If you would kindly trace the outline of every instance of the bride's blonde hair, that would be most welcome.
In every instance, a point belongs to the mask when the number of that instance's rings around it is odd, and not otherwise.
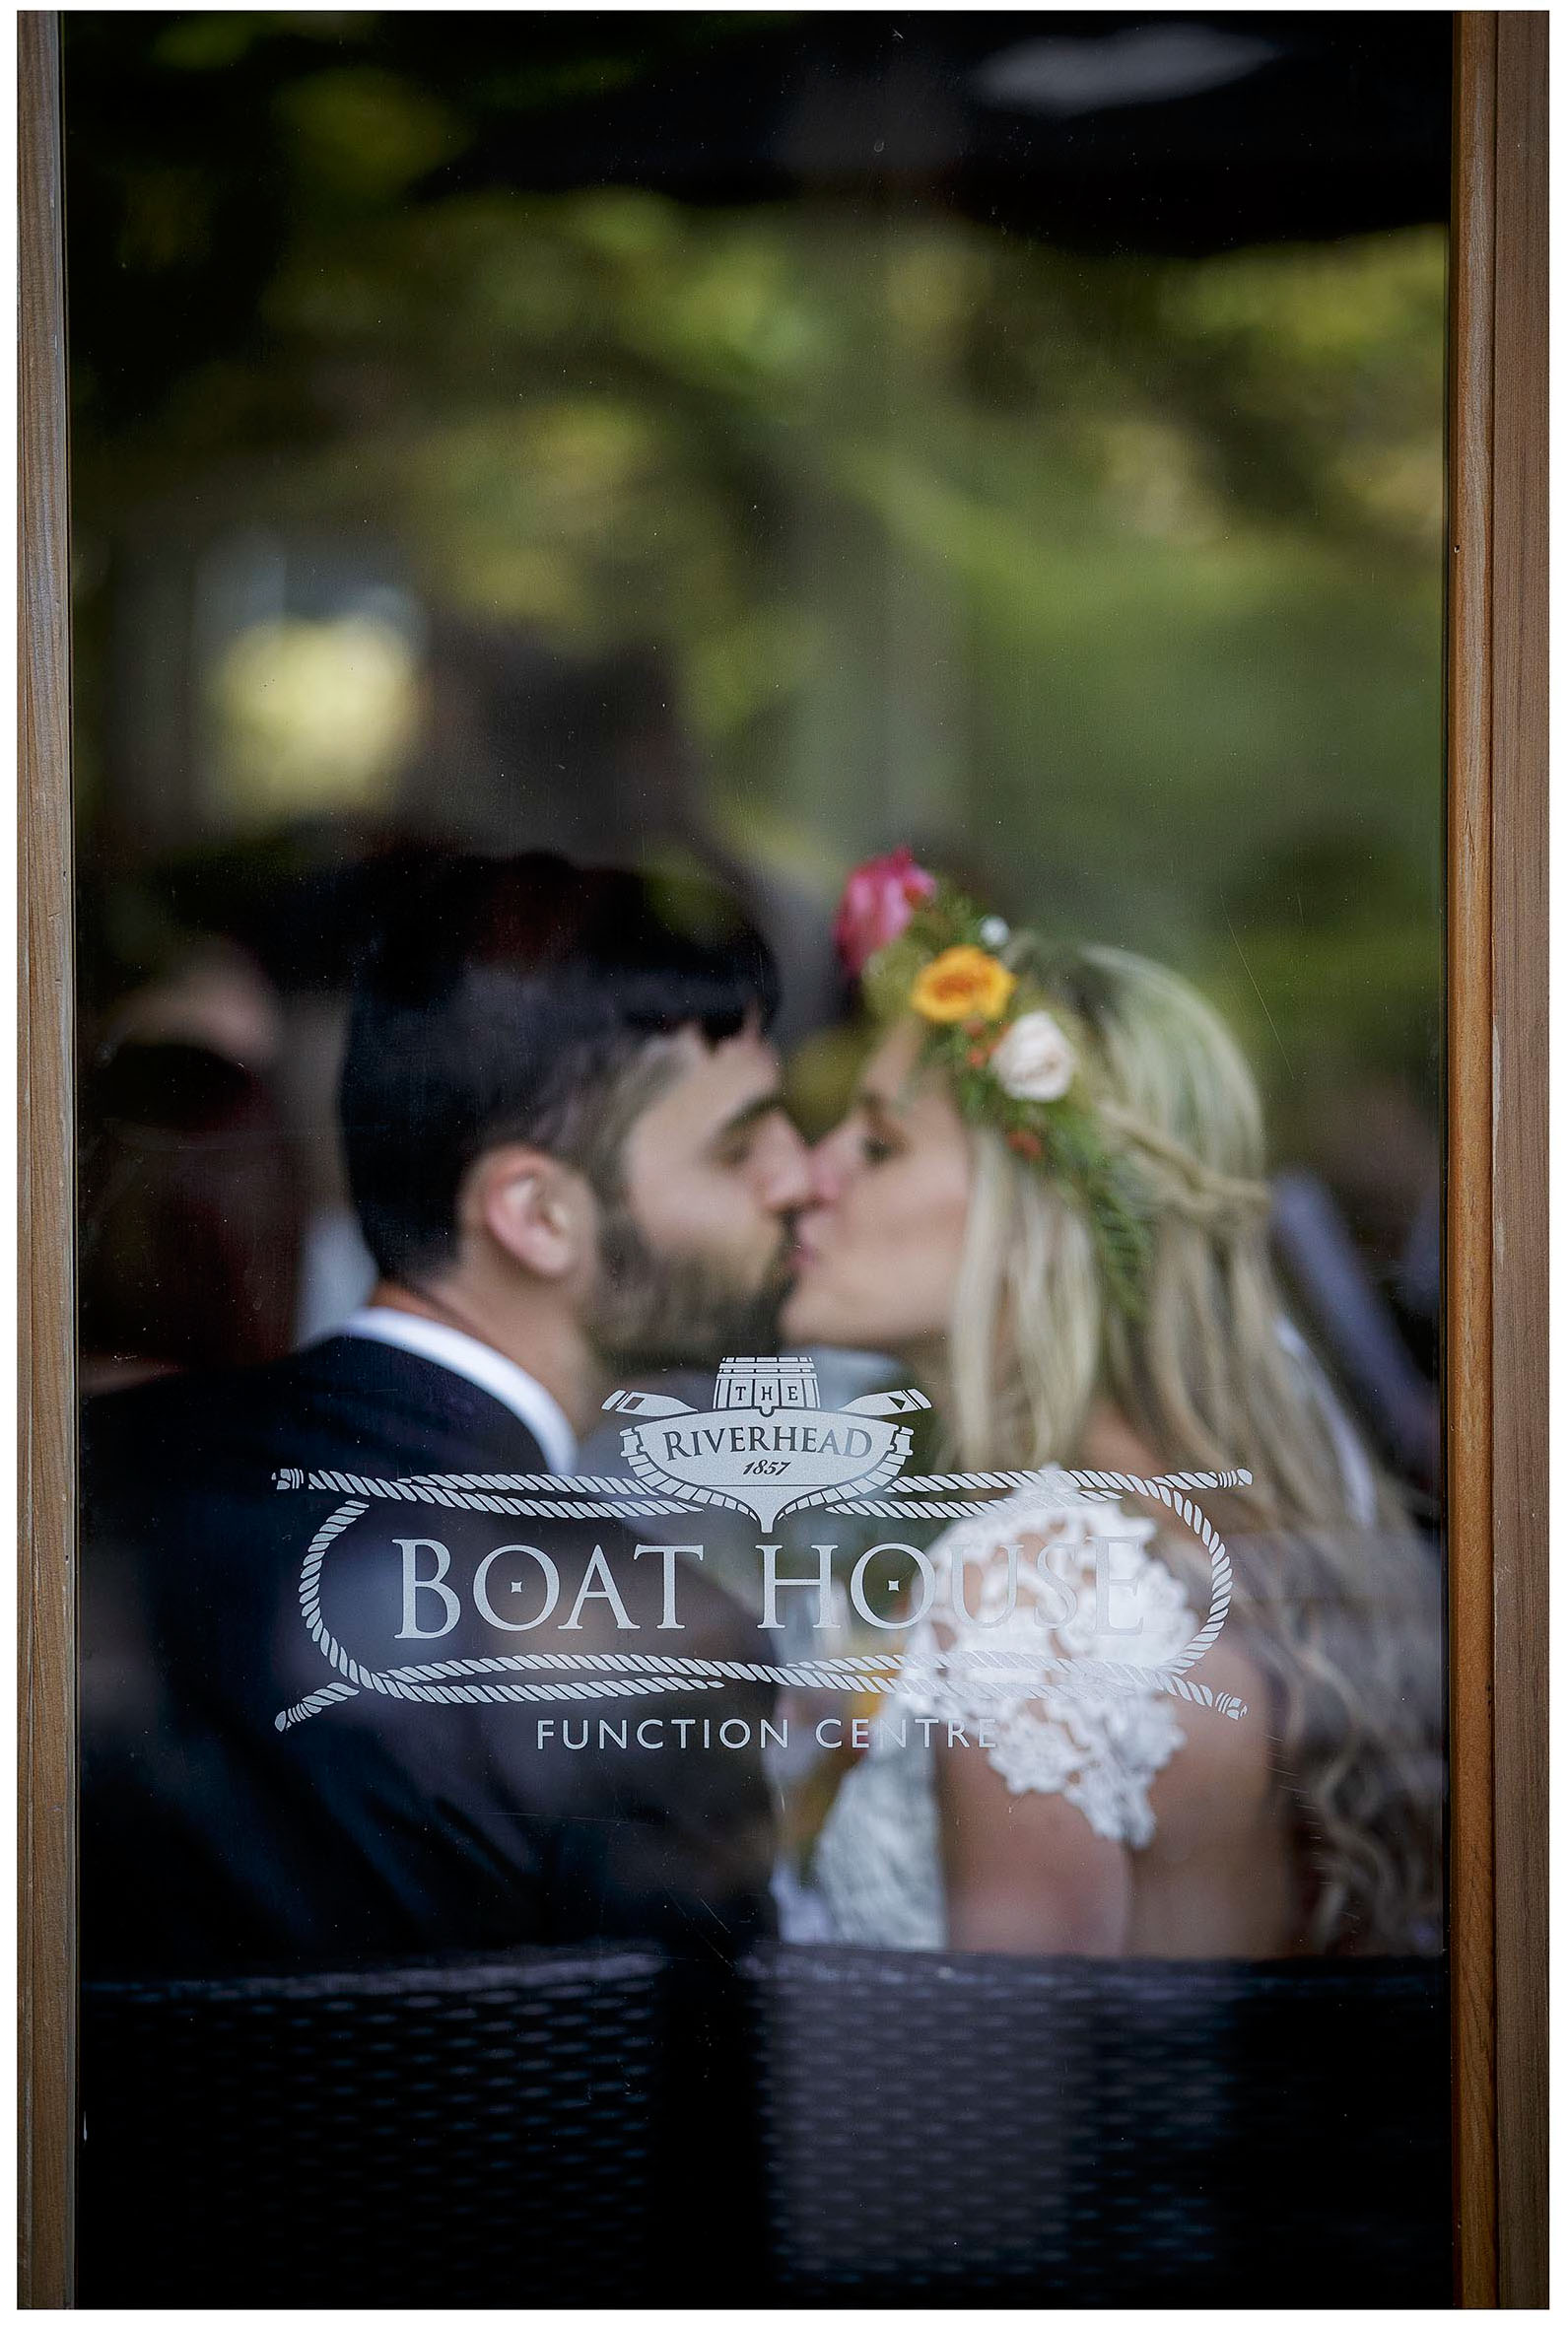
[[[1436,1559],[1411,1529],[1393,1487],[1369,1461],[1289,1321],[1268,1261],[1262,1114],[1253,1074],[1220,1018],[1183,979],[1134,955],[1096,946],[1052,962],[1039,973],[1090,1043],[1102,1116],[1147,1190],[1153,1232],[1145,1301],[1134,1321],[1108,1296],[1089,1230],[1071,1197],[986,1128],[973,1129],[974,1185],[949,1344],[951,1426],[964,1469],[1020,1469],[1080,1461],[1091,1404],[1108,1399],[1168,1470],[1247,1469],[1254,1482],[1212,1510],[1236,1564],[1231,1628],[1270,1681],[1278,1781],[1286,1792],[1307,1885],[1302,1943],[1314,1950],[1406,1951],[1436,1946],[1440,1925],[1441,1743]],[[1205,1608],[1208,1562],[1184,1534],[1162,1546]]]

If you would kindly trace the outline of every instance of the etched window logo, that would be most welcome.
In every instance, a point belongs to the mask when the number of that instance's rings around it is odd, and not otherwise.
[[[1016,1692],[1061,1687],[1165,1692],[1238,1720],[1246,1704],[1188,1676],[1217,1638],[1231,1602],[1231,1563],[1222,1539],[1192,1495],[1251,1482],[1245,1470],[1163,1475],[1061,1470],[902,1475],[912,1448],[906,1416],[928,1406],[920,1391],[893,1389],[825,1408],[811,1359],[794,1355],[725,1359],[707,1412],[665,1395],[618,1390],[605,1402],[620,1417],[628,1475],[460,1474],[389,1478],[287,1469],[275,1473],[279,1490],[330,1492],[342,1497],[305,1548],[298,1592],[303,1622],[336,1677],[276,1715],[282,1732],[363,1692],[429,1704],[567,1701],[711,1690],[734,1679],[885,1696],[913,1676],[961,1671]],[[981,1519],[1027,1492],[1041,1509],[1099,1507],[1110,1545],[1124,1496],[1163,1506],[1209,1553],[1208,1612],[1190,1642],[1159,1664],[1070,1657],[988,1647],[974,1637],[959,1559],[954,1640],[840,1655],[727,1661],[647,1651],[528,1650],[380,1666],[353,1654],[333,1632],[322,1608],[328,1560],[377,1503],[557,1521],[664,1517],[706,1506],[749,1513],[767,1533],[784,1514],[808,1509],[906,1522]],[[558,1616],[558,1631],[579,1629],[588,1601],[608,1605],[618,1630],[635,1630],[602,1546],[595,1545],[562,1617],[562,1577],[548,1548],[506,1540],[487,1549],[466,1578],[454,1574],[450,1549],[435,1535],[393,1537],[398,1563],[389,1578],[390,1640],[438,1640],[455,1627],[466,1608],[497,1633],[523,1634]],[[852,1596],[878,1630],[913,1629],[933,1608],[938,1581],[926,1551],[901,1539],[875,1543],[856,1560]],[[881,1553],[899,1553],[913,1565],[917,1613],[897,1619],[873,1616],[862,1592],[865,1567]],[[704,1558],[702,1543],[635,1543],[633,1557],[662,1562],[662,1613],[655,1632],[679,1632],[678,1562]],[[778,1592],[800,1581],[779,1574],[779,1543],[760,1540],[765,1633],[777,1621]],[[819,1543],[817,1590],[824,1610],[835,1543]],[[1013,1563],[1021,1553],[1001,1527],[996,1547]],[[1050,1548],[1036,1548],[1042,1578]]]
[[[622,1449],[633,1474],[645,1485],[680,1501],[745,1509],[770,1529],[784,1512],[820,1504],[842,1505],[848,1494],[869,1495],[895,1478],[911,1454],[910,1430],[889,1417],[926,1409],[929,1401],[917,1390],[899,1390],[860,1397],[839,1410],[822,1408],[815,1367],[809,1357],[726,1358],[720,1370],[712,1409],[703,1414],[668,1397],[619,1392],[607,1401],[606,1410],[647,1417],[622,1431]]]

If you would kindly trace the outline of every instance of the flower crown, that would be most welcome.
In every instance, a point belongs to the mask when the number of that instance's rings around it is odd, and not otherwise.
[[[1027,935],[1016,937],[1002,919],[986,913],[961,891],[916,864],[907,847],[858,866],[850,876],[835,927],[837,949],[876,1016],[887,1020],[911,1011],[925,1024],[924,1060],[945,1069],[965,1120],[996,1130],[1014,1152],[1070,1192],[1092,1231],[1108,1289],[1125,1314],[1141,1310],[1153,1239],[1148,1194],[1125,1153],[1111,1143],[1095,1103],[1085,1036],[1070,1013],[1046,992]]]

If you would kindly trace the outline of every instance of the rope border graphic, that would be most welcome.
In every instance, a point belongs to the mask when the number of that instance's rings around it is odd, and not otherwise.
[[[1125,1493],[1159,1500],[1189,1526],[1210,1554],[1210,1606],[1204,1624],[1183,1650],[1160,1667],[1035,1657],[964,1645],[923,1660],[893,1652],[774,1664],[651,1655],[536,1652],[377,1669],[359,1664],[331,1634],[320,1609],[320,1573],[332,1542],[378,1499],[515,1515],[567,1517],[669,1515],[689,1509],[689,1502],[629,1496],[623,1478],[535,1474],[439,1473],[396,1479],[286,1469],[275,1474],[279,1490],[331,1491],[345,1496],[314,1534],[305,1553],[298,1590],[302,1614],[312,1641],[340,1676],[275,1716],[280,1733],[365,1691],[415,1703],[557,1701],[713,1690],[732,1678],[886,1695],[911,1678],[961,1669],[984,1685],[1015,1686],[1020,1672],[1042,1684],[1087,1691],[1160,1691],[1241,1720],[1248,1709],[1240,1699],[1184,1676],[1213,1643],[1225,1620],[1234,1587],[1230,1559],[1220,1536],[1188,1493],[1251,1483],[1247,1470],[1172,1473],[1151,1479],[1121,1472],[1061,1471],[960,1473],[908,1478],[889,1489],[899,1499],[823,1498],[822,1507],[847,1514],[902,1517],[982,1515],[998,1502],[914,1500],[934,1492],[1010,1491],[1068,1482],[1094,1499],[1111,1500]],[[486,1677],[546,1671],[582,1675],[560,1680]]]

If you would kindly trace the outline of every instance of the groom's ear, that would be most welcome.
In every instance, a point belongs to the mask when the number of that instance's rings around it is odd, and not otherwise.
[[[488,1149],[468,1171],[458,1199],[459,1228],[465,1238],[480,1233],[532,1275],[548,1280],[565,1280],[592,1258],[595,1213],[589,1189],[579,1175],[556,1158],[521,1143]]]

